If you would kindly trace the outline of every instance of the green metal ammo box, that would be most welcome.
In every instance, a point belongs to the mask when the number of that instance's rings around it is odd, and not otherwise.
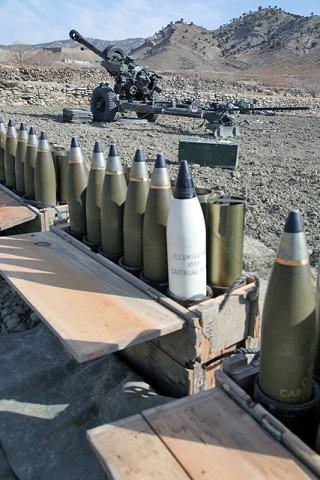
[[[190,139],[179,140],[179,161],[184,160],[206,166],[235,169],[238,165],[239,149],[239,143],[223,140],[219,141],[215,141],[200,139]]]

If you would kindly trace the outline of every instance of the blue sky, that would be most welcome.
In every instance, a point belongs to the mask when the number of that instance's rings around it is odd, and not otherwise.
[[[68,39],[69,30],[76,29],[84,36],[109,40],[119,40],[134,37],[149,37],[172,21],[174,22],[182,18],[187,22],[191,21],[208,29],[216,29],[222,24],[227,23],[233,18],[237,18],[244,13],[257,10],[259,6],[266,7],[276,5],[287,12],[307,16],[312,12],[320,16],[320,0],[282,0],[272,3],[250,0],[103,0],[0,0],[0,44],[7,45],[16,42],[32,44]]]

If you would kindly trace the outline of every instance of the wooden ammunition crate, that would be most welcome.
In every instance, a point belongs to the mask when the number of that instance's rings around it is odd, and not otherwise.
[[[148,478],[174,480],[196,480],[256,478],[270,480],[296,480],[320,478],[320,457],[310,448],[260,405],[255,403],[247,394],[222,372],[217,372],[217,386],[212,389],[153,408],[145,410],[138,414],[87,431],[88,439],[101,464],[108,480],[130,480],[134,478]]]
[[[67,204],[58,205],[54,207],[43,207],[37,206],[37,202],[29,201],[21,197],[0,183],[0,192],[7,200],[1,203],[0,204],[0,211],[2,214],[0,217],[0,232],[13,227],[17,233],[24,233],[40,231],[49,231],[50,226],[69,219],[69,212]],[[30,214],[26,216],[26,210]],[[16,206],[13,211],[12,205]],[[11,201],[7,202],[9,198]]]
[[[80,363],[112,353],[116,353],[149,381],[152,386],[157,387],[165,394],[178,397],[192,394],[209,389],[215,385],[214,371],[221,369],[222,359],[217,357],[240,346],[257,347],[259,330],[259,307],[264,297],[264,288],[260,288],[259,297],[250,302],[250,294],[257,288],[253,278],[248,278],[245,285],[233,291],[223,310],[219,312],[219,306],[225,296],[218,296],[186,308],[88,247],[68,233],[68,223],[58,225],[52,225],[49,232],[38,232],[4,237],[0,243],[0,268],[4,276],[37,314],[55,333],[71,356]],[[211,359],[217,360],[208,367],[203,365]],[[57,305],[56,298],[61,299]]]
[[[219,305],[226,296],[222,295],[204,301],[188,308],[182,306],[172,299],[156,290],[149,285],[99,254],[93,252],[87,246],[70,236],[67,232],[67,226],[52,226],[51,231],[55,233],[132,285],[145,293],[157,303],[175,313],[184,320],[183,327],[169,334],[159,335],[151,340],[138,342],[131,346],[129,341],[127,347],[117,352],[118,357],[124,360],[149,381],[153,385],[168,395],[177,397],[193,394],[211,388],[215,385],[215,371],[222,369],[222,358],[218,359],[209,366],[205,368],[204,363],[238,347],[258,347],[260,316],[260,311],[265,294],[267,282],[260,280],[259,294],[255,301],[250,301],[250,295],[257,287],[253,278],[248,277],[245,285],[233,291],[223,310],[219,313]]]
[[[261,303],[264,297],[266,285],[263,284],[258,298],[253,302],[249,301],[250,294],[257,286],[252,278],[248,278],[246,285],[234,291],[224,309],[219,313],[219,306],[223,299],[224,295],[209,299],[197,305],[184,309],[168,298],[159,300],[165,303],[173,302],[170,307],[182,308],[185,321],[183,329],[165,336],[126,349],[117,354],[145,376],[163,391],[169,395],[182,396],[193,394],[211,388],[215,385],[215,371],[222,369],[222,358],[225,353],[239,347],[258,347],[258,341],[260,313]],[[207,367],[205,363],[216,358],[218,359]]]

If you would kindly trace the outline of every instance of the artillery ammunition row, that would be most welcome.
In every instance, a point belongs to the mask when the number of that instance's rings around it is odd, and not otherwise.
[[[202,206],[198,200],[187,161],[182,159],[173,193],[165,159],[160,152],[157,156],[150,180],[142,149],[136,151],[127,181],[116,144],[111,144],[106,160],[100,142],[95,142],[90,171],[86,167],[77,138],[72,138],[69,151],[49,145],[46,134],[42,131],[38,142],[32,127],[27,138],[25,126],[21,124],[18,136],[13,121],[9,120],[7,134],[0,120],[0,181],[29,200],[36,200],[48,206],[67,200],[70,220],[68,231],[93,249],[185,305],[201,301],[208,296],[208,285],[228,288],[242,273],[244,215],[244,201],[233,197],[216,197],[211,195]],[[320,302],[313,285],[302,219],[299,210],[292,210],[289,214],[280,240],[278,250],[268,286],[262,317],[261,344],[261,368],[255,384],[254,397],[310,445],[314,446],[320,418],[320,366],[316,302]]]

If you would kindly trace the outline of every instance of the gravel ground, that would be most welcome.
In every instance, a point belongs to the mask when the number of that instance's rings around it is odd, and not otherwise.
[[[244,268],[248,271],[255,271],[263,278],[268,278],[271,264],[270,260],[276,250],[286,217],[291,208],[297,208],[301,211],[304,223],[311,264],[315,275],[320,256],[319,204],[320,194],[319,144],[320,140],[320,112],[318,104],[312,111],[302,112],[278,113],[274,116],[258,115],[239,115],[241,133],[238,139],[240,152],[238,169],[234,170],[205,167],[190,163],[195,186],[210,188],[216,193],[239,195],[247,198],[248,206],[246,216],[245,233],[249,243],[246,248]],[[156,124],[123,123],[117,122],[109,124],[80,124],[62,123],[62,108],[19,106],[13,107],[1,107],[0,113],[6,125],[9,118],[13,119],[18,127],[21,121],[29,127],[33,125],[38,133],[45,129],[50,141],[62,146],[69,147],[72,136],[78,137],[84,157],[89,165],[94,143],[98,139],[102,141],[106,155],[111,141],[117,144],[123,163],[130,166],[136,149],[142,146],[151,174],[156,154],[161,150],[166,157],[171,178],[176,176],[178,169],[178,152],[179,140],[189,138],[214,139],[200,120],[161,116]],[[30,309],[13,293],[8,298],[8,286],[1,280],[0,289],[0,316],[1,333],[8,333],[31,327],[38,321],[34,316],[30,318]],[[15,311],[24,319],[22,328],[13,317],[9,307],[15,305]],[[268,248],[263,252],[254,248],[256,240]],[[251,239],[253,248],[249,248]]]

